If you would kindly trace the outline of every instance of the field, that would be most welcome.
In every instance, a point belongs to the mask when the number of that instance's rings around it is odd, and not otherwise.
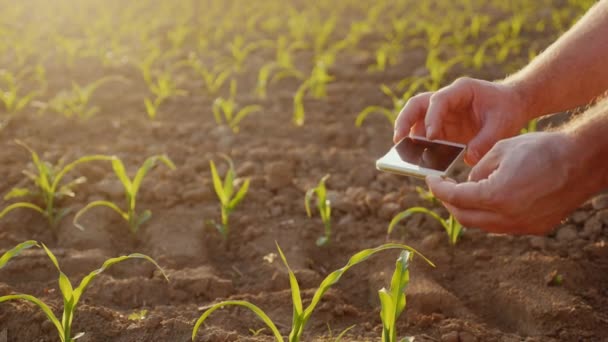
[[[109,258],[140,252],[156,260],[169,279],[149,261],[129,260],[102,273],[90,284],[73,317],[72,337],[84,332],[78,342],[190,341],[196,320],[214,304],[226,300],[247,300],[266,312],[285,339],[291,332],[293,309],[289,274],[276,247],[278,243],[296,277],[306,306],[325,277],[360,251],[390,242],[410,245],[434,263],[434,268],[415,252],[410,263],[406,306],[395,327],[399,338],[414,337],[416,342],[527,341],[608,341],[608,195],[601,195],[589,201],[546,237],[492,235],[466,227],[456,244],[451,244],[443,226],[429,215],[415,214],[403,219],[388,236],[387,226],[399,211],[422,206],[447,219],[447,210],[423,193],[424,182],[375,171],[374,162],[392,145],[392,121],[406,100],[417,92],[435,90],[462,76],[495,80],[517,71],[565,31],[595,2],[587,0],[431,0],[328,1],[276,0],[241,1],[0,0],[0,195],[0,255],[28,239],[40,242],[0,266],[0,341],[61,341],[56,328],[38,306],[21,300],[2,301],[2,296],[26,293],[43,300],[60,319],[64,304],[57,269],[41,245],[46,245],[74,285]],[[398,341],[383,336],[379,290],[390,285],[400,248],[380,252],[348,270],[324,295],[303,331],[301,341],[336,341],[342,331],[341,341]],[[196,341],[275,341],[271,329],[247,308],[228,306],[212,314],[199,329]],[[61,175],[52,165],[65,164],[93,155],[67,171],[54,189],[38,174]],[[309,192],[326,176],[326,191]],[[469,169],[463,163],[456,176],[465,180]],[[51,165],[33,162],[32,152]],[[146,178],[134,176],[144,163]],[[310,218],[305,208],[306,194],[310,195]],[[224,210],[218,188],[224,188]],[[538,127],[556,123],[547,118]]]

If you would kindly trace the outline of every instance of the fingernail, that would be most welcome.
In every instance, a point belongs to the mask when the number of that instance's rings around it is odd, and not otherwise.
[[[428,138],[433,138],[434,136],[434,132],[435,134],[433,127],[431,126],[427,126],[426,129],[426,134]]]

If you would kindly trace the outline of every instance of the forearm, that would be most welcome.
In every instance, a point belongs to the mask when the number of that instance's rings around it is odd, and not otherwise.
[[[608,99],[602,101],[572,121],[557,129],[566,134],[572,143],[572,162],[573,167],[584,169],[579,174],[584,175],[581,179],[581,186],[588,186],[591,192],[596,192],[603,189],[608,188]]]
[[[529,119],[552,113],[573,109],[587,104],[605,92],[608,88],[608,0],[601,0],[575,25],[566,33],[522,70],[504,80],[505,84],[509,85],[519,94],[525,106],[523,114]]]

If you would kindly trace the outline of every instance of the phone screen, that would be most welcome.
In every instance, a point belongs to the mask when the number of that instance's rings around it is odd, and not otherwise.
[[[397,153],[389,153],[392,163],[404,162],[410,164],[416,165],[422,168],[435,170],[443,172],[446,171],[463,150],[463,147],[456,146],[408,137],[398,143],[393,149]]]

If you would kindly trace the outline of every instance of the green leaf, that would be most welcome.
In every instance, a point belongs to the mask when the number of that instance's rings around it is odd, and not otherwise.
[[[250,179],[247,178],[241,186],[234,198],[231,200],[229,205],[227,206],[231,209],[234,209],[244,198],[248,191],[250,183]]]
[[[0,219],[13,210],[17,209],[18,208],[26,208],[34,210],[40,213],[45,216],[46,216],[46,212],[41,208],[40,207],[30,203],[24,202],[19,202],[10,205],[4,208],[0,213]]]
[[[294,273],[290,267],[283,252],[277,242],[275,242],[281,258],[284,264],[288,271],[289,278],[291,290],[293,307],[293,317],[292,330],[290,334],[290,340],[291,342],[300,329],[303,323],[303,308],[300,289],[297,279]]]
[[[217,170],[215,164],[211,159],[210,162],[210,168],[211,170],[213,183],[215,191],[222,204],[228,203],[228,198],[226,198],[226,197],[221,179],[217,172]]]
[[[201,326],[204,322],[213,312],[226,306],[241,306],[247,308],[256,314],[268,327],[272,332],[277,342],[283,342],[284,340],[280,332],[276,326],[265,312],[255,305],[245,301],[225,301],[218,303],[211,306],[205,311],[197,321],[194,327],[192,334],[192,340],[194,341]]]
[[[15,198],[23,197],[31,195],[32,193],[29,189],[25,188],[20,188],[16,187],[12,189],[4,196],[4,200],[9,200]]]
[[[255,112],[261,111],[262,107],[258,105],[251,105],[245,107],[238,111],[235,117],[229,123],[229,125],[235,133],[239,131],[238,126],[243,119],[249,115]]]
[[[92,280],[93,280],[100,274],[112,266],[116,264],[127,260],[134,259],[142,259],[146,260],[154,265],[162,274],[164,278],[168,281],[169,279],[164,270],[159,266],[155,260],[146,255],[138,253],[134,253],[126,256],[122,256],[106,260],[100,268],[93,271],[88,275],[83,278],[80,284],[74,291],[74,305],[75,307],[82,295]]]
[[[335,342],[340,342],[342,338],[346,333],[355,327],[355,325],[353,325],[345,329],[338,335],[334,341]]]
[[[0,303],[7,301],[14,300],[22,300],[30,302],[36,305],[40,308],[55,327],[57,329],[60,339],[62,342],[66,341],[64,334],[63,329],[60,322],[49,307],[43,302],[37,298],[30,295],[20,294],[15,295],[11,295],[5,296],[0,297]]]
[[[125,189],[126,193],[131,194],[133,193],[132,188],[133,190],[133,186],[131,181],[128,176],[126,171],[124,165],[121,160],[117,158],[113,158],[112,161],[112,166],[115,173],[123,185],[124,189]]]
[[[115,157],[103,155],[92,155],[88,156],[82,157],[68,164],[64,167],[57,174],[54,178],[51,188],[54,191],[58,186],[61,181],[65,175],[76,167],[82,164],[87,163],[94,161],[114,161]],[[71,187],[76,184],[80,184],[78,180],[84,178],[82,177],[65,186]]]
[[[176,168],[173,162],[165,155],[161,155],[157,156],[154,156],[147,159],[137,172],[133,181],[132,188],[132,194],[134,198],[139,190],[145,176],[154,165],[159,161],[165,164],[170,170],[175,170]]]
[[[402,220],[416,213],[421,213],[429,215],[442,224],[443,227],[447,229],[445,221],[438,215],[434,212],[426,208],[422,207],[413,207],[397,214],[391,221],[388,227],[387,234],[391,234],[395,226]]]
[[[308,190],[305,195],[305,209],[308,217],[312,217],[312,213],[310,207],[310,202],[314,193],[316,192],[316,188],[314,188]]]
[[[35,247],[39,247],[38,242],[33,240],[29,240],[19,244],[10,250],[9,250],[3,254],[0,258],[0,269],[2,269],[8,262],[10,260],[14,257],[20,254],[22,250],[28,249],[35,246]]]
[[[78,223],[79,218],[85,213],[89,210],[95,207],[104,206],[109,208],[113,210],[118,213],[121,217],[127,221],[129,221],[129,217],[127,213],[123,212],[117,205],[112,202],[100,200],[101,201],[94,201],[88,204],[83,208],[77,212],[73,220],[74,225],[81,230],[84,230],[84,227]]]
[[[356,127],[361,127],[364,121],[370,114],[375,113],[379,113],[383,115],[393,124],[396,118],[396,114],[388,109],[378,106],[368,106],[361,112],[358,115],[355,122]]]

